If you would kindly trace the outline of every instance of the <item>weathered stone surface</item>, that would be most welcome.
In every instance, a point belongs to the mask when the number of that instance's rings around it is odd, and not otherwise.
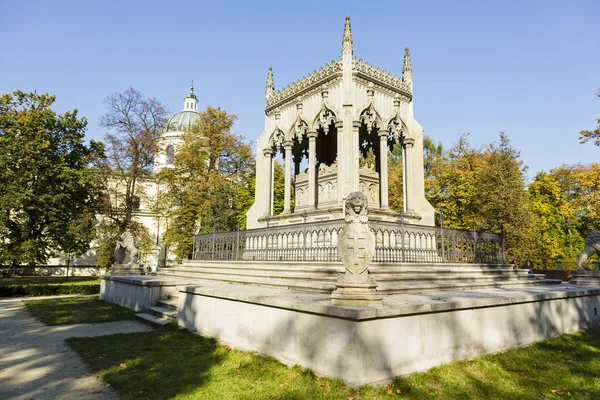
[[[597,269],[590,271],[585,271],[579,270],[574,272],[570,283],[573,284],[588,286],[600,286],[600,271]]]
[[[340,235],[338,242],[338,251],[346,272],[339,275],[336,285],[336,289],[330,297],[333,304],[341,305],[374,306],[381,305],[382,297],[377,291],[377,285],[372,277],[368,273],[368,267],[375,253],[375,238],[368,226],[368,199],[362,192],[354,192],[349,194],[346,203],[346,213],[345,220],[346,224]]]
[[[113,264],[109,272],[112,276],[138,276],[142,274],[142,272],[140,264],[135,263],[133,264]]]
[[[339,378],[353,385],[363,385],[426,369],[455,360],[471,358],[529,344],[558,335],[600,325],[600,315],[594,312],[600,307],[600,288],[571,285],[558,285],[522,288],[443,291],[387,296],[381,307],[334,306],[327,295],[226,284],[216,285],[204,284],[200,286],[179,288],[179,324],[200,334],[216,338],[232,347],[269,355],[289,365],[298,364],[312,369],[318,374]]]
[[[138,258],[139,252],[135,243],[134,237],[129,231],[125,231],[121,236],[121,240],[117,244],[115,250],[115,264],[128,264],[133,267],[134,265],[138,263]]]

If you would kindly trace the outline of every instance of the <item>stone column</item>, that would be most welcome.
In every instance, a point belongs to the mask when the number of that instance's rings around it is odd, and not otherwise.
[[[308,132],[309,142],[309,175],[308,186],[309,184],[308,193],[308,209],[316,209],[316,144],[317,132]]]
[[[354,121],[352,124],[352,138],[350,144],[349,152],[352,156],[352,159],[350,167],[351,181],[351,186],[349,191],[343,194],[345,195],[350,192],[356,191],[360,191],[360,180],[359,175],[360,165],[360,158],[358,150],[360,146],[359,139],[359,129],[361,125],[361,121]]]
[[[262,151],[266,161],[266,167],[265,192],[265,216],[271,216],[271,207],[272,185],[272,177],[273,155],[273,149],[266,149]]]
[[[406,197],[406,212],[410,214],[414,214],[414,205],[413,180],[412,152],[412,150],[416,139],[410,138],[405,138],[403,142],[404,149],[405,153],[405,159],[406,163],[405,168],[405,185],[404,189]]]
[[[285,179],[284,194],[284,206],[283,213],[291,213],[291,186],[292,150],[292,141],[284,141],[285,153],[285,162],[284,175]]]
[[[384,209],[384,210],[389,208],[388,197],[388,158],[387,160],[388,152],[388,138],[389,132],[385,130],[379,130],[380,148],[380,209]]]

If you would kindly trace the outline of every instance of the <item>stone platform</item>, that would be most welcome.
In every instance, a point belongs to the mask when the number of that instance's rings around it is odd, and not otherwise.
[[[354,307],[332,305],[328,295],[226,284],[206,284],[198,286],[179,287],[178,322],[183,327],[241,350],[256,351],[275,358],[289,365],[298,364],[311,369],[318,374],[342,379],[353,386],[387,381],[397,376],[423,370],[452,361],[471,358],[526,345],[562,334],[600,325],[600,288],[576,286],[567,284],[518,288],[494,288],[473,290],[435,291],[386,296],[381,307]]]
[[[600,286],[600,271],[595,269],[590,271],[583,271],[579,270],[577,271],[573,271],[572,277],[570,281],[571,284],[583,285],[592,286]]]

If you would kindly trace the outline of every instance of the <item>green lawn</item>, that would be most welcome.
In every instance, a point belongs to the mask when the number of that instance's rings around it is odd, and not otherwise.
[[[429,371],[396,379],[392,384],[376,387],[366,386],[359,389],[348,388],[341,381],[315,377],[311,371],[299,367],[289,368],[270,358],[264,358],[252,353],[236,351],[218,344],[214,340],[171,327],[150,332],[91,338],[75,338],[67,340],[71,347],[120,394],[122,399],[284,399],[288,400],[311,399],[486,399],[600,399],[600,329],[579,332],[574,335],[566,335],[528,347],[466,361],[452,363]]]
[[[80,297],[78,298],[70,298],[35,300],[31,300],[24,302],[29,310],[35,318],[47,325],[56,325],[105,322],[124,320],[133,318],[136,312],[132,310],[107,302],[100,300],[96,297]]]

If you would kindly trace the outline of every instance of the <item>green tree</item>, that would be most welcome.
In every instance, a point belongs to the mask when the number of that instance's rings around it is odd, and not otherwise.
[[[152,169],[155,155],[158,150],[158,141],[162,126],[168,114],[168,109],[155,98],[148,98],[136,89],[130,87],[122,92],[109,95],[104,101],[106,112],[100,119],[100,126],[109,130],[104,137],[104,157],[98,159],[97,164],[101,170],[102,184],[104,190],[103,215],[104,221],[102,230],[99,234],[99,264],[106,265],[112,262],[114,248],[118,237],[126,230],[131,231],[139,243],[148,243],[148,232],[144,227],[133,220],[133,216],[139,208],[142,201],[150,202],[144,187],[153,183]]]
[[[87,123],[86,118],[78,118],[77,110],[58,114],[51,108],[55,100],[55,96],[16,91],[11,94],[5,94],[0,97],[0,180],[2,188],[0,192],[0,263],[17,264],[25,263],[29,264],[44,263],[49,257],[58,253],[81,254],[88,248],[92,235],[95,215],[99,202],[99,192],[94,183],[94,170],[89,164],[94,156],[94,146],[87,147],[84,143],[84,134]]]
[[[165,242],[181,260],[191,255],[193,234],[232,230],[237,229],[251,203],[253,192],[254,161],[251,148],[244,138],[231,132],[236,116],[218,108],[209,107],[200,116],[199,123],[184,132],[181,137],[182,142],[178,147],[173,166],[162,170],[159,175],[159,183],[166,189],[162,192],[159,204],[168,214],[168,226],[164,234]]]
[[[524,182],[524,168],[520,159],[520,154],[510,143],[506,135],[501,132],[499,142],[488,145],[481,150],[473,149],[468,142],[468,135],[462,135],[459,140],[443,157],[439,157],[432,165],[427,184],[427,197],[434,207],[444,214],[444,224],[449,227],[464,229],[474,229],[493,232],[504,232],[507,261],[521,265],[532,260],[539,237],[535,216],[531,209]]]
[[[600,117],[596,120],[598,125],[596,129],[592,131],[590,130],[584,130],[580,131],[580,143],[585,143],[593,139],[596,146],[600,146]],[[599,88],[596,94],[596,96],[600,98],[600,88]]]
[[[567,265],[573,265],[578,251],[583,245],[583,240],[577,230],[577,218],[573,208],[566,198],[557,179],[551,173],[539,172],[533,182],[529,185],[528,190],[532,209],[537,218],[540,229],[540,245],[533,262],[545,268],[554,268],[556,261],[563,261]]]

